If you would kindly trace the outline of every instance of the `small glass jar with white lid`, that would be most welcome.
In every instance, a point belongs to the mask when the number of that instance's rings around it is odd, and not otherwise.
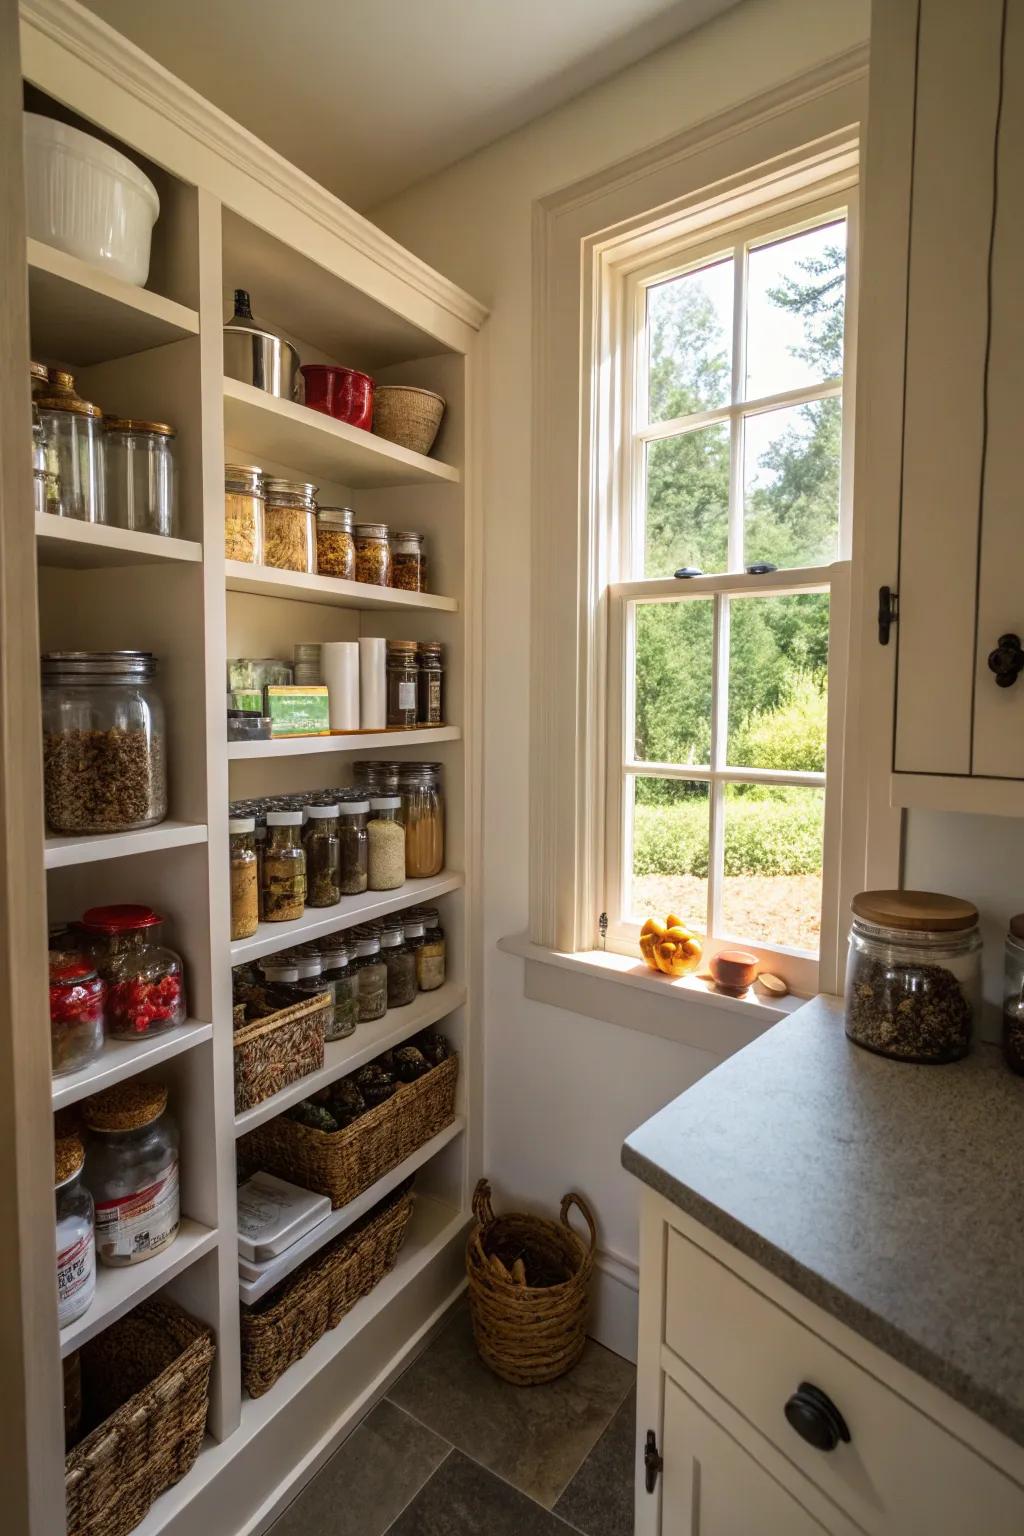
[[[341,843],[339,823],[339,806],[335,803],[309,803],[306,807],[306,821],[303,832],[303,844],[306,856],[307,876],[307,905],[316,908],[334,906],[340,901],[342,893],[341,870]]]
[[[406,832],[401,820],[402,800],[397,796],[378,796],[370,799],[370,819],[367,826],[368,842],[368,888],[373,891],[385,891],[399,888],[406,880]]]
[[[301,840],[301,831],[304,819],[302,810],[269,810],[266,818],[267,834],[262,873],[263,919],[268,922],[296,920],[302,916],[306,899],[306,856]]]
[[[373,1021],[384,1016],[387,1011],[387,969],[381,957],[381,947],[378,935],[363,929],[357,929],[351,934],[354,953],[352,967],[358,978],[359,997],[358,1018],[360,1023]]]
[[[87,1311],[94,1301],[96,1280],[95,1219],[93,1198],[82,1180],[85,1154],[80,1138],[73,1134],[55,1138],[56,1261],[58,1300],[58,1326],[63,1329]]]
[[[106,522],[119,528],[169,537],[177,533],[177,482],[174,450],[175,428],[166,423],[108,416],[105,422],[105,491]]]
[[[347,1038],[354,1033],[359,1018],[359,973],[351,965],[352,953],[349,946],[336,939],[325,939],[320,943],[324,969],[324,977],[333,984],[335,998],[333,1024],[325,1036],[327,1042]]]
[[[122,1082],[83,1102],[82,1118],[90,1134],[86,1154],[84,1178],[95,1204],[95,1227],[98,1258],[107,1266],[120,1267],[140,1262],[159,1254],[174,1241],[180,1224],[178,1129],[167,1109],[168,1095],[166,1085],[137,1078]]]

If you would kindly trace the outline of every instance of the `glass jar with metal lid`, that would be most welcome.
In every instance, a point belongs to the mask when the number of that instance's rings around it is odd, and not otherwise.
[[[184,1023],[187,1015],[182,961],[178,953],[162,944],[163,918],[146,905],[122,904],[88,909],[81,921],[82,936],[107,988],[106,1010],[107,1032],[111,1038],[132,1039],[155,1035]]]
[[[353,763],[353,773],[356,784],[371,794],[390,795],[398,794],[399,789],[399,775],[402,765],[395,761],[383,761],[363,759],[356,759]]]
[[[380,587],[388,587],[391,580],[391,554],[387,524],[358,523],[354,527],[356,562],[356,580]]]
[[[166,751],[163,704],[155,686],[156,659],[144,651],[51,652],[42,656],[44,787],[46,818],[52,830],[65,835],[127,831],[155,825],[167,815]]]
[[[302,953],[295,956],[294,964],[298,974],[294,986],[297,994],[304,999],[327,993],[330,997],[332,1017],[335,999],[334,983],[325,975],[324,957],[317,951],[316,953]]]
[[[174,451],[175,428],[165,423],[124,418],[108,418],[105,422],[105,453],[106,522],[120,528],[170,537],[176,535],[177,491]]]
[[[404,929],[401,921],[385,921],[378,928],[381,948],[381,957],[387,970],[387,1001],[389,1009],[409,1005],[417,996],[416,963],[414,951],[405,941]]]
[[[49,955],[49,1006],[51,1037],[51,1064],[54,1077],[76,1071],[92,1062],[102,1053],[105,1035],[105,985],[94,964],[87,956],[67,951],[52,951]]]
[[[84,400],[77,394],[73,374],[59,370],[51,370],[47,387],[36,396],[35,401],[47,448],[53,457],[52,467],[57,477],[58,501],[48,509],[60,515],[92,523],[104,523],[104,442],[102,410],[99,406]]]
[[[263,472],[260,466],[225,464],[225,559],[253,564],[262,564],[264,560],[264,503]]]
[[[266,480],[264,516],[265,536],[264,562],[269,566],[311,574],[317,574],[316,485],[271,478]]]
[[[321,941],[321,951],[324,969],[324,978],[332,983],[334,990],[334,1009],[333,1022],[324,1039],[329,1042],[349,1037],[354,1032],[358,1021],[359,999],[359,983],[358,974],[351,966],[352,953],[349,946],[332,937]]]
[[[387,703],[387,727],[392,728],[413,728],[417,725],[418,705],[418,650],[416,641],[394,641],[388,640],[386,655]]]
[[[417,648],[418,681],[417,698],[417,720],[420,725],[438,726],[444,724],[443,703],[443,687],[444,669],[442,655],[442,646],[440,642],[420,642]]]
[[[364,929],[355,929],[351,934],[353,953],[352,968],[358,979],[358,1022],[370,1022],[384,1016],[387,1010],[387,969],[382,959],[380,940],[377,934]]]
[[[37,409],[33,403],[32,417],[33,508],[36,513],[59,514],[59,483],[56,465],[56,453],[48,448],[42,423],[39,418]]]
[[[423,535],[417,532],[404,531],[391,534],[391,586],[397,589],[415,592],[427,591],[426,576],[426,563],[423,547]]]
[[[444,866],[445,840],[445,805],[440,781],[442,765],[429,763],[410,763],[401,765],[400,782],[402,813],[406,834],[406,869],[408,878],[430,878],[440,873]]]
[[[347,507],[331,507],[319,506],[316,517],[318,573],[348,580],[356,580],[356,551],[353,531],[354,511]]]
[[[437,908],[432,907],[417,907],[408,910],[406,914],[407,924],[422,925],[423,933],[422,942],[416,944],[417,974],[419,989],[423,991],[435,990],[443,986],[446,978],[446,940]],[[405,934],[410,938],[409,926]]]
[[[303,834],[307,871],[307,905],[313,907],[325,907],[337,904],[342,895],[339,808],[337,803],[320,804],[311,802],[306,808],[307,818]]]
[[[275,810],[266,813],[267,839],[263,859],[263,913],[265,921],[292,921],[302,916],[306,900],[306,856],[301,842],[302,810]]]
[[[366,891],[368,882],[368,844],[367,823],[370,809],[369,800],[342,800],[338,806],[339,863],[339,888],[342,895],[355,895]]]
[[[255,933],[259,923],[258,864],[255,843],[255,816],[238,816],[229,818],[229,852],[231,941],[250,937]]]
[[[94,1301],[96,1280],[95,1217],[93,1198],[82,1180],[85,1154],[79,1135],[57,1136],[55,1143],[56,1262],[58,1298],[58,1327],[64,1328],[86,1312]]]
[[[370,799],[370,819],[367,826],[368,842],[368,888],[372,891],[385,891],[399,888],[406,880],[406,838],[401,819],[401,799],[397,796],[381,796]]]
[[[981,1000],[980,940],[977,909],[967,901],[935,893],[899,890],[864,892],[854,897],[845,993],[846,1033],[852,1041],[880,1054],[908,1062],[935,1063],[954,1061],[968,1054]]]
[[[1024,1076],[1024,913],[1010,918],[1004,950],[1003,1031],[1002,1038],[1004,1058],[1010,1070]]]
[[[30,361],[30,380],[31,396],[34,403],[37,396],[46,392],[49,384],[49,371],[46,365],[40,362]]]
[[[84,1101],[82,1118],[90,1134],[86,1152],[84,1180],[94,1200],[97,1252],[102,1263],[116,1267],[141,1262],[161,1252],[175,1240],[180,1222],[178,1144],[177,1126],[167,1110],[168,1094],[165,1085],[136,1078],[120,1083]]]

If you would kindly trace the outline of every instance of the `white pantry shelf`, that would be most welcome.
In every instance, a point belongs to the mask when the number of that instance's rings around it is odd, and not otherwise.
[[[305,406],[272,396],[250,385],[224,377],[224,436],[231,449],[243,449],[257,464],[266,458],[276,465],[289,465],[311,477],[320,477],[358,490],[436,482],[458,483],[460,471],[444,463],[406,449],[362,429],[355,428]]]
[[[227,754],[229,760],[276,759],[299,756],[322,755],[331,753],[385,750],[400,747],[422,747],[461,740],[461,729],[453,726],[434,727],[342,733],[336,735],[288,738],[273,740],[228,743]]]
[[[456,599],[428,593],[411,592],[323,575],[314,575],[235,561],[226,561],[226,589],[230,591],[348,609],[370,611],[457,612],[459,605]]]
[[[207,839],[207,828],[203,824],[166,820],[154,827],[120,833],[73,836],[48,836],[45,840],[44,863],[46,870],[204,843]]]
[[[87,1312],[59,1332],[62,1358],[79,1348],[214,1248],[218,1239],[217,1231],[183,1217],[176,1238],[163,1252],[139,1263],[110,1269],[97,1262],[97,1278],[95,1299]]]
[[[213,1029],[210,1023],[188,1022],[159,1035],[138,1040],[106,1040],[102,1054],[95,1061],[75,1072],[53,1078],[52,1107],[57,1110],[161,1063],[212,1039]]]
[[[440,1021],[466,1001],[466,987],[453,983],[447,983],[434,991],[421,993],[406,1007],[389,1009],[381,1019],[359,1025],[354,1034],[345,1039],[325,1044],[324,1067],[311,1073],[269,1098],[235,1116],[235,1134],[240,1136],[280,1114],[291,1106],[358,1068],[422,1030]]]
[[[339,903],[327,908],[308,908],[300,919],[288,922],[262,922],[254,935],[231,944],[231,964],[237,965],[322,936],[369,921],[409,906],[420,905],[461,888],[464,884],[463,874],[444,872],[434,878],[408,880],[398,889],[386,892],[369,892],[343,898]]]
[[[347,1205],[335,1210],[280,1255],[261,1266],[263,1273],[256,1279],[239,1278],[239,1293],[241,1301],[248,1305],[254,1304],[305,1260],[370,1212],[373,1208],[465,1130],[465,1118],[457,1115],[453,1121]]]
[[[37,561],[40,566],[83,569],[109,568],[170,561],[197,563],[202,561],[203,551],[200,542],[143,533],[36,512]]]
[[[148,289],[141,288],[55,248],[30,238],[27,243],[31,344],[33,357],[46,361],[57,360],[80,367],[140,353],[199,333],[199,313]]]

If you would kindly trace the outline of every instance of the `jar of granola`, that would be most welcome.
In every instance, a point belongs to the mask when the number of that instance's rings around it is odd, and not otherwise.
[[[387,525],[364,523],[355,525],[354,530],[356,561],[356,580],[381,587],[388,587],[391,582],[391,555]]]
[[[255,933],[259,923],[258,878],[258,866],[255,842],[255,818],[250,816],[229,818],[230,905],[231,925],[231,941],[250,937]]]
[[[264,510],[263,471],[259,466],[226,464],[225,469],[225,559],[262,565],[264,557]]]
[[[137,1078],[119,1083],[83,1102],[83,1120],[90,1134],[83,1177],[95,1203],[95,1226],[98,1257],[107,1266],[120,1267],[143,1261],[164,1250],[176,1237],[180,1223],[178,1144],[177,1126],[167,1111],[167,1086]]]
[[[394,588],[408,591],[419,592],[426,590],[426,564],[423,549],[423,535],[417,532],[395,532],[391,537],[391,584]]]
[[[267,479],[265,487],[266,502],[264,512],[265,534],[265,563],[269,566],[311,574],[317,574],[316,485],[277,479]]]
[[[302,810],[277,810],[266,813],[267,838],[263,861],[263,913],[265,921],[291,921],[302,917],[306,901],[306,857],[301,842]]]
[[[356,580],[356,549],[353,531],[354,511],[347,507],[321,507],[317,510],[317,557],[318,573],[348,580]]]

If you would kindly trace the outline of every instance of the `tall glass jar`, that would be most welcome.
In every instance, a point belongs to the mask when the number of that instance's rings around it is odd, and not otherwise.
[[[175,536],[177,515],[177,487],[174,450],[175,429],[166,423],[120,418],[107,418],[105,424],[105,466],[106,522],[124,529],[166,536]]]
[[[936,1063],[955,1061],[968,1053],[981,1001],[980,939],[977,910],[971,903],[935,893],[910,891],[863,892],[854,898],[845,992],[846,1034],[856,1043],[885,1056],[909,1062]]]
[[[255,933],[259,923],[258,864],[255,841],[255,817],[244,816],[229,818],[229,846],[231,941],[250,937]]]
[[[32,417],[33,508],[36,513],[60,514],[59,482],[56,467],[56,455],[47,445],[42,423],[39,419],[37,410],[33,404]]]
[[[105,1002],[106,988],[93,963],[86,956],[55,950],[49,954],[49,1002],[52,1074],[57,1076],[76,1071],[92,1062],[102,1053],[105,1035]]]
[[[439,726],[444,723],[443,704],[443,687],[444,669],[442,655],[442,646],[440,642],[423,642],[417,648],[418,680],[417,703],[417,720],[420,725]]]
[[[397,762],[368,759],[356,759],[353,763],[353,774],[356,785],[365,790],[368,795],[394,795],[399,793],[399,774],[403,765]]]
[[[139,651],[51,652],[42,657],[44,793],[47,823],[58,834],[110,833],[149,827],[163,820],[167,813],[166,751],[163,704],[154,683],[157,663],[151,653]]]
[[[417,532],[397,532],[391,535],[391,584],[393,588],[415,592],[426,591],[425,560],[423,549],[423,535]]]
[[[368,888],[368,844],[367,823],[370,807],[368,800],[341,801],[338,807],[339,819],[339,832],[340,892],[345,895],[360,894]]]
[[[95,1203],[95,1226],[98,1255],[101,1262],[114,1268],[143,1261],[163,1251],[176,1237],[180,1221],[178,1143],[177,1126],[168,1111],[166,1086],[136,1078],[118,1084],[83,1102],[83,1121],[91,1134],[86,1151],[85,1180]]]
[[[62,516],[92,523],[104,523],[104,442],[102,410],[99,406],[82,399],[77,395],[73,374],[53,369],[49,376],[49,386],[34,398],[44,438],[57,478],[58,501],[48,509]]]
[[[255,820],[254,839],[257,867],[257,887],[259,920],[264,922],[263,872],[264,858],[267,838],[266,811],[261,805],[255,812]]]
[[[1010,918],[1004,951],[1003,1028],[1003,1049],[1005,1061],[1012,1071],[1024,1076],[1024,913]]]
[[[182,962],[179,954],[162,944],[163,918],[145,905],[124,904],[89,909],[82,917],[81,928],[92,957],[107,988],[106,1013],[108,1035],[113,1038],[132,1039],[158,1034],[184,1023],[187,1015]]]
[[[306,860],[301,841],[302,811],[280,810],[267,812],[267,839],[263,862],[263,909],[265,921],[292,921],[302,916],[306,900]]]
[[[387,524],[360,523],[354,526],[356,561],[356,580],[380,587],[389,587],[391,579],[391,556]]]
[[[446,940],[437,909],[432,907],[410,908],[406,915],[410,924],[422,924],[423,939],[416,949],[418,985],[421,991],[436,990],[444,984],[446,977]],[[405,934],[409,938],[408,925]]]
[[[417,996],[416,961],[414,951],[406,944],[402,926],[382,924],[379,934],[382,958],[387,971],[387,1004],[389,1009],[409,1005]]]
[[[381,958],[380,937],[364,930],[355,930],[352,934],[354,957],[351,963],[358,982],[358,1022],[370,1022],[384,1016],[387,1010],[387,969]]]
[[[396,889],[405,883],[406,875],[406,835],[400,817],[402,803],[399,797],[374,797],[370,801],[370,819],[367,826],[368,840],[368,888],[373,891],[384,891]]]
[[[321,948],[325,979],[330,981],[334,989],[334,1012],[332,1024],[324,1039],[329,1042],[349,1037],[355,1031],[359,1013],[359,974],[351,966],[352,953],[349,946],[333,938],[322,941]]]
[[[329,994],[332,1018],[334,1009],[335,997],[334,983],[325,975],[324,957],[318,953],[303,953],[295,956],[295,968],[298,973],[294,984],[297,995],[304,999],[323,994]]]
[[[444,866],[445,838],[445,814],[444,799],[440,785],[440,764],[402,764],[400,783],[402,813],[406,831],[406,870],[409,878],[430,878],[440,873]]]
[[[264,506],[263,471],[259,466],[226,464],[225,469],[225,559],[253,564],[262,564],[264,560]]]
[[[271,478],[265,482],[266,501],[264,510],[265,538],[264,561],[268,566],[311,574],[317,574],[316,500],[316,485]]]
[[[353,530],[354,522],[354,511],[347,507],[330,507],[320,506],[317,512],[317,559],[318,573],[348,580],[356,580],[356,554]]]
[[[386,719],[388,728],[413,728],[417,725],[418,702],[418,675],[417,643],[413,641],[392,641],[388,640],[386,656],[387,707]]]
[[[341,863],[341,842],[338,805],[333,803],[308,805],[303,840],[306,855],[307,875],[307,905],[311,907],[325,907],[337,904],[342,896]]]
[[[82,1181],[85,1153],[78,1135],[67,1135],[55,1139],[56,1262],[58,1301],[58,1326],[63,1329],[86,1312],[94,1301],[96,1281],[96,1258],[93,1197]]]

